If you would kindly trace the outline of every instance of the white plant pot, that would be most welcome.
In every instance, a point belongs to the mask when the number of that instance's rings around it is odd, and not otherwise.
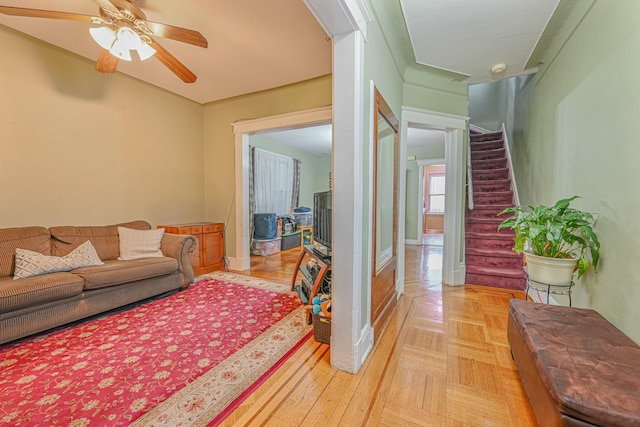
[[[554,258],[544,257],[528,253],[526,253],[527,271],[530,280],[544,285],[559,286],[568,286],[572,280],[573,274],[576,268],[578,260],[574,258]]]

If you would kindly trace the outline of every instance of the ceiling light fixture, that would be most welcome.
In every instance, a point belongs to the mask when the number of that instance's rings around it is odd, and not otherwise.
[[[507,67],[507,65],[503,63],[502,63],[494,65],[491,69],[491,73],[494,74],[498,74],[503,72],[506,71]]]
[[[147,42],[143,40],[137,32],[127,26],[121,26],[115,31],[111,27],[105,26],[106,27],[90,28],[89,30],[90,34],[96,43],[104,49],[108,50],[112,55],[122,60],[131,61],[130,51],[135,50],[141,60],[146,60],[152,56],[157,52]]]

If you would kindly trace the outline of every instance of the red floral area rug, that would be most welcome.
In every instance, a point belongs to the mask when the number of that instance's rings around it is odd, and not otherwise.
[[[185,426],[216,425],[311,335],[300,301],[287,285],[227,272],[216,272],[181,292],[129,309],[47,334],[25,339],[0,347],[0,426]]]

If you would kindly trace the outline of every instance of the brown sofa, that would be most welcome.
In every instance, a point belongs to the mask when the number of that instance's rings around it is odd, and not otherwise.
[[[66,226],[46,228],[38,226],[0,229],[0,344],[43,331],[189,285],[194,281],[194,273],[188,257],[195,244],[195,237],[187,235],[164,234],[161,243],[161,249],[164,256],[124,261],[119,261],[119,241],[118,226],[140,230],[152,229],[150,224],[144,220],[107,226],[83,227]],[[25,249],[47,255],[63,257],[89,239],[104,264],[76,269],[69,272],[56,272],[14,280],[15,256],[16,248]]]

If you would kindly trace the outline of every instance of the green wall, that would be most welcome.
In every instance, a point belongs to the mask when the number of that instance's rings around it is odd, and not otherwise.
[[[575,288],[573,305],[596,309],[637,342],[640,342],[640,265],[633,256],[640,255],[640,188],[636,185],[640,177],[640,148],[637,123],[640,116],[640,3],[634,0],[598,0],[560,49],[545,58],[545,65],[516,102],[518,109],[518,129],[513,142],[515,171],[522,204],[552,203],[557,199],[577,194],[583,196],[574,206],[599,214],[597,229],[602,245],[599,273],[584,275]],[[562,45],[562,40],[556,40],[556,45]]]
[[[463,116],[467,116],[468,85],[461,81],[466,77],[449,72],[428,67],[419,64],[415,64],[406,68],[404,75],[405,82],[403,88],[403,106],[412,107]]]
[[[508,85],[509,79],[503,79],[493,82],[473,85],[469,86],[469,111],[470,123],[492,131],[497,131],[506,120],[509,96]]]
[[[302,163],[300,177],[300,206],[313,207],[313,194],[317,192],[329,190],[329,174],[331,170],[331,155],[316,155],[289,147],[286,147],[264,136],[258,135],[252,135],[249,139],[249,145],[271,152],[301,160]]]

